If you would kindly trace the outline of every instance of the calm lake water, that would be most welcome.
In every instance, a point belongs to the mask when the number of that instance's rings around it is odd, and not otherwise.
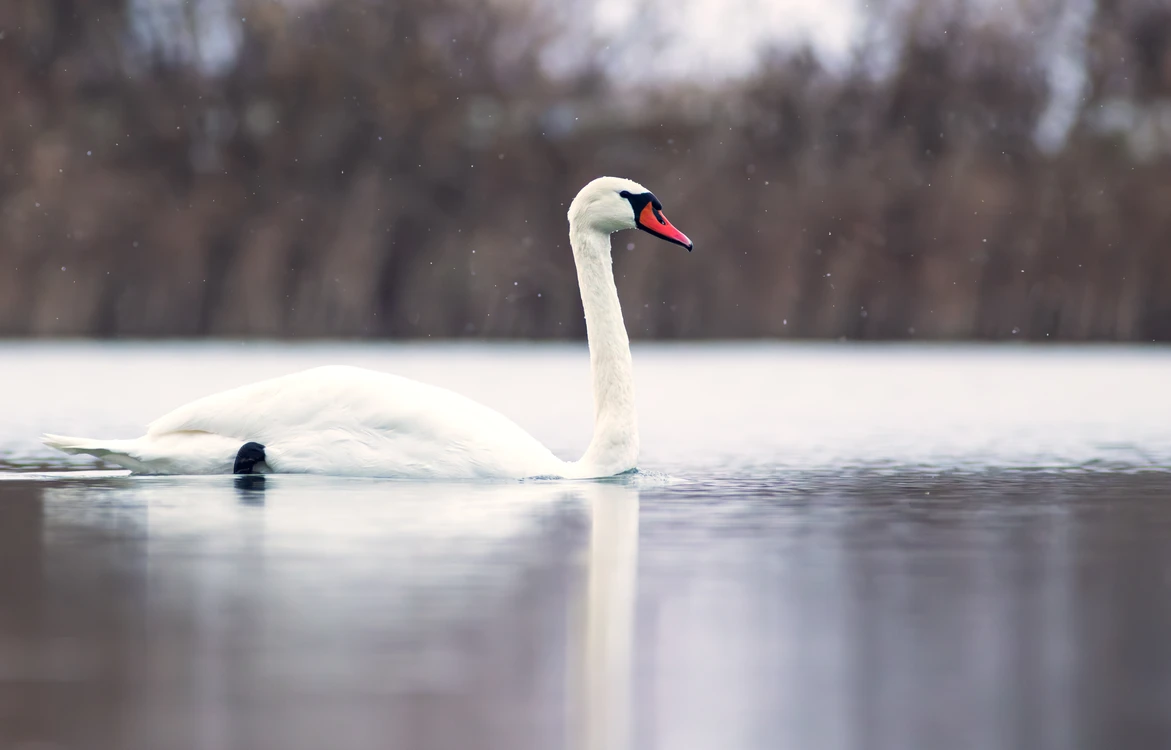
[[[204,393],[319,364],[344,363],[383,369],[452,387],[505,412],[565,457],[575,458],[589,441],[591,411],[585,346],[80,344],[0,344],[0,748],[154,750],[158,748],[667,749],[1145,748],[1171,746],[1171,350],[1148,348],[1000,348],[725,345],[635,346],[643,447],[642,473],[607,482],[423,483],[296,476],[130,478],[86,458],[55,455],[34,441],[42,431],[98,437],[134,437],[152,417]]]

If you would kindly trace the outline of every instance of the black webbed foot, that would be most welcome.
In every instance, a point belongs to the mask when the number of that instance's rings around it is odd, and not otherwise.
[[[233,470],[233,474],[252,474],[254,465],[265,461],[265,446],[255,442],[247,442],[239,450],[235,459]]]

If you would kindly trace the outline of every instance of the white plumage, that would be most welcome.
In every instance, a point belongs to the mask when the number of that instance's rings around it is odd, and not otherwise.
[[[540,476],[579,478],[609,476],[636,468],[638,441],[629,345],[611,269],[609,233],[639,225],[636,202],[623,195],[648,195],[646,189],[628,180],[607,177],[594,180],[580,192],[569,208],[570,234],[587,323],[596,421],[593,439],[581,461],[564,462],[506,416],[452,391],[389,374],[354,367],[327,366],[255,383],[205,397],[178,408],[151,423],[145,435],[133,440],[97,440],[45,434],[43,442],[65,452],[91,454],[141,474],[231,474],[237,453],[246,442],[263,444],[265,461],[257,471],[413,478],[520,478]]]

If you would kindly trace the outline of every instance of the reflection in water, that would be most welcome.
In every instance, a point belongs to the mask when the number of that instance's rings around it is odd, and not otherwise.
[[[619,485],[605,483],[589,486],[585,492],[591,513],[586,598],[582,613],[584,640],[574,667],[581,680],[575,691],[570,690],[578,705],[571,707],[570,716],[578,719],[570,724],[572,734],[569,746],[578,750],[626,750],[629,746],[631,727],[631,690],[637,562],[639,501],[637,491]]]
[[[250,750],[399,747],[415,750],[602,750],[1016,748],[1171,747],[1171,653],[1164,646],[1171,619],[1165,571],[1171,569],[1171,475],[1164,473],[989,472],[980,474],[797,474],[726,482],[424,484],[269,475],[262,490],[242,488],[233,478],[100,478],[0,481],[0,745],[134,750],[246,747]]]
[[[3,602],[42,615],[15,632],[0,623],[0,655],[7,637],[20,651],[72,654],[90,670],[70,677],[88,693],[96,713],[62,723],[33,721],[16,739],[61,742],[63,731],[77,731],[87,747],[141,750],[163,746],[281,748],[332,746],[438,748],[559,748],[623,748],[627,737],[638,493],[632,486],[581,483],[430,484],[271,476],[188,478],[109,478],[98,482],[0,486],[22,492],[29,516],[0,518],[0,548],[8,531],[36,543],[17,547],[21,564],[0,572],[0,593],[15,570],[32,586],[24,600]],[[69,690],[45,693],[46,717],[65,708]],[[71,651],[59,647],[59,633],[67,633]],[[0,747],[13,739],[0,723]]]
[[[249,474],[234,476],[234,484],[237,490],[241,503],[262,505],[264,501],[264,492],[266,485],[266,478],[262,475]]]

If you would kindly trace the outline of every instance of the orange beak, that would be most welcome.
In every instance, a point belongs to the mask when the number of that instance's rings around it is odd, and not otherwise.
[[[636,222],[639,228],[668,241],[686,247],[690,252],[694,245],[687,236],[673,226],[666,218],[661,211],[654,208],[653,204],[648,202],[642,210]]]

